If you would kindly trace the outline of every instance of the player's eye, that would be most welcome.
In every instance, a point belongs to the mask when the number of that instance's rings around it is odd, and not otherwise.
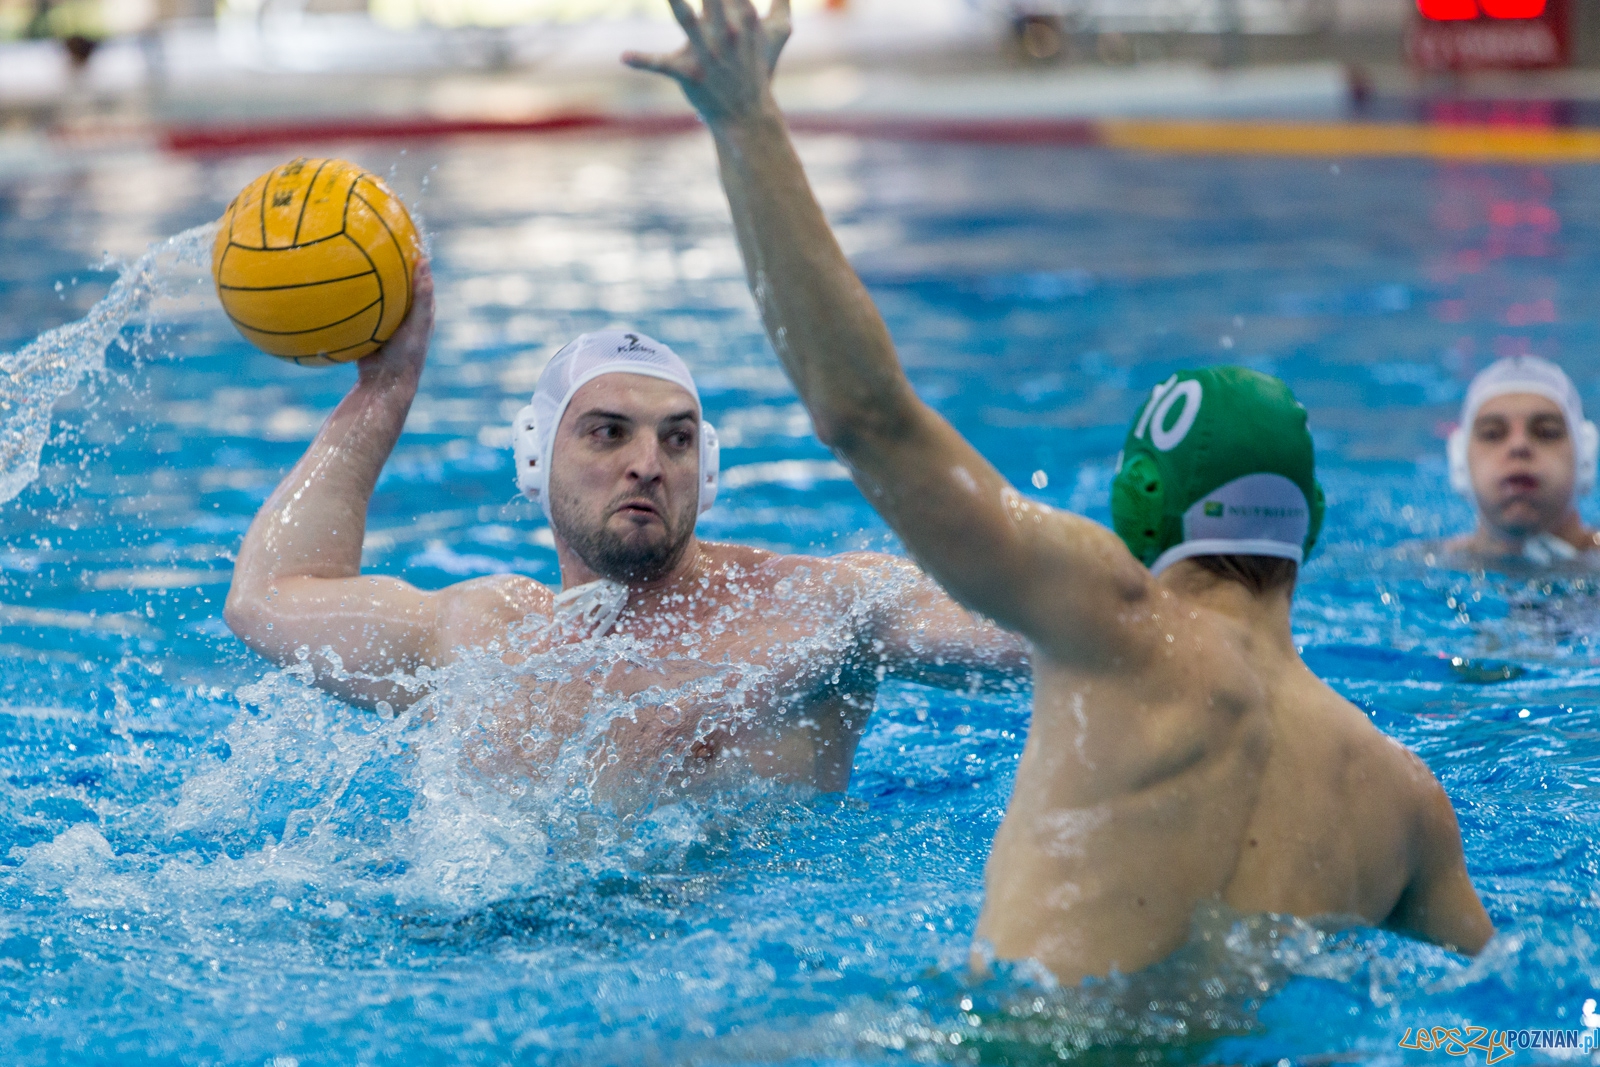
[[[1504,439],[1508,434],[1509,428],[1505,420],[1496,418],[1480,419],[1473,426],[1473,436],[1479,441],[1485,443],[1496,443]]]
[[[603,423],[591,431],[591,435],[598,440],[606,442],[613,442],[619,440],[623,437],[623,432],[621,427],[613,423]]]
[[[1531,420],[1529,431],[1530,435],[1538,440],[1546,442],[1557,442],[1566,437],[1566,427],[1564,418],[1552,416],[1542,416]]]

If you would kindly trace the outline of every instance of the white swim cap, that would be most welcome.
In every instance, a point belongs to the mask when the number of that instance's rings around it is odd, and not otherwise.
[[[512,426],[518,488],[528,497],[539,502],[549,517],[548,487],[555,432],[575,393],[585,384],[607,373],[637,374],[674,383],[692,395],[697,409],[701,407],[699,393],[688,367],[669,347],[637,332],[605,331],[581,335],[556,353],[542,371],[530,404],[519,411]],[[713,506],[717,493],[721,450],[714,427],[702,419],[699,438],[700,485],[698,506],[701,514]]]
[[[1556,364],[1535,356],[1518,356],[1498,360],[1479,373],[1470,384],[1463,405],[1459,424],[1451,434],[1447,442],[1451,484],[1456,491],[1470,499],[1474,497],[1468,460],[1468,442],[1473,422],[1481,407],[1491,399],[1510,394],[1533,394],[1550,400],[1560,408],[1574,442],[1576,461],[1575,491],[1578,496],[1585,496],[1595,487],[1597,464],[1600,459],[1600,434],[1594,423],[1584,419],[1581,398],[1569,376]]]

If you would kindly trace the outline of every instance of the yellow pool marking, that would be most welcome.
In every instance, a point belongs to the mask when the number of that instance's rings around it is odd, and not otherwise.
[[[1120,149],[1183,154],[1349,157],[1412,157],[1490,161],[1531,162],[1600,161],[1600,130],[1589,129],[1461,125],[1389,124],[1114,120],[1099,123],[1100,144]]]

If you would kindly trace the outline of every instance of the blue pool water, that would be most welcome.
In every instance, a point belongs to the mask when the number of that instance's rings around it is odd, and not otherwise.
[[[1456,1062],[1447,1052],[1399,1048],[1416,1026],[1583,1030],[1583,1002],[1600,995],[1596,828],[1600,820],[1600,578],[1451,572],[1394,547],[1465,527],[1469,509],[1447,491],[1440,436],[1472,371],[1500,353],[1531,351],[1561,359],[1599,406],[1600,205],[1594,168],[1154,158],[1083,151],[803,141],[816,186],[891,323],[917,387],[1018,484],[1104,521],[1111,460],[1143,391],[1177,367],[1234,360],[1285,376],[1310,408],[1331,509],[1325,549],[1305,572],[1294,623],[1309,663],[1434,768],[1458,806],[1470,868],[1502,933],[1475,963],[1379,932],[1225,915],[1201,916],[1196,946],[1149,974],[1064,992],[1025,968],[976,984],[963,971],[986,855],[1027,729],[1026,695],[972,699],[904,685],[884,693],[844,797],[754,788],[621,821],[578,787],[511,797],[461,765],[450,724],[384,720],[321,697],[247,653],[219,622],[232,553],[252,515],[353,377],[351,370],[305,371],[253,353],[227,326],[196,267],[171,248],[122,281],[115,308],[139,310],[96,371],[90,327],[33,343],[105,298],[117,271],[90,267],[211,220],[243,183],[279,159],[120,158],[62,173],[0,178],[0,402],[0,463],[20,491],[0,515],[0,1064],[358,1064]],[[894,543],[815,440],[754,319],[704,138],[464,141],[431,147],[340,146],[405,192],[430,234],[440,293],[438,335],[417,407],[372,505],[367,566],[430,586],[506,569],[557,580],[543,519],[514,496],[505,428],[551,346],[583,330],[627,322],[672,343],[696,368],[723,442],[727,487],[702,534],[818,554]],[[46,388],[63,391],[35,479],[23,421]],[[1520,1049],[1511,1063],[1588,1057]]]

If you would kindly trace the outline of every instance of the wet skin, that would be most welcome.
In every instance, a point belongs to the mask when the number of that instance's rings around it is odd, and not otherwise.
[[[1292,641],[1288,587],[1257,594],[1186,559],[1155,578],[1111,531],[1079,516],[1028,501],[911,389],[884,321],[833,237],[770,93],[769,81],[790,28],[786,0],[762,20],[749,0],[703,0],[703,18],[683,0],[671,4],[689,42],[673,55],[624,57],[628,63],[675,78],[710,129],[752,289],[777,355],[795,384],[821,440],[845,459],[865,496],[903,538],[916,559],[963,603],[1029,638],[1034,650],[1034,714],[1011,800],[989,859],[978,938],[1003,959],[1037,959],[1064,982],[1146,967],[1184,943],[1196,908],[1217,900],[1244,911],[1356,916],[1475,952],[1493,931],[1467,874],[1453,809],[1428,769],[1306,669]]]
[[[426,358],[433,308],[431,275],[425,262],[418,269],[413,310],[389,344],[359,363],[359,380],[258,515],[239,552],[224,618],[248,645],[277,664],[294,663],[306,649],[318,686],[356,705],[404,708],[429,692],[407,682],[420,668],[447,668],[475,650],[511,674],[492,680],[500,696],[467,706],[473,759],[495,775],[527,779],[547,773],[567,743],[595,726],[594,713],[615,714],[591,745],[598,786],[635,803],[655,785],[751,773],[836,791],[847,786],[853,753],[883,678],[893,676],[964,689],[1027,677],[1025,643],[960,607],[905,560],[865,552],[818,559],[700,541],[692,534],[698,499],[699,412],[689,394],[669,383],[637,375],[606,374],[579,389],[557,429],[552,461],[553,530],[566,588],[585,585],[609,574],[626,585],[627,604],[611,633],[634,642],[625,660],[613,646],[583,644],[607,635],[557,612],[554,592],[523,575],[497,575],[427,592],[396,578],[359,573],[367,504],[378,474],[398,439]],[[560,650],[565,679],[549,680],[531,668]]]
[[[1561,408],[1548,398],[1534,394],[1506,394],[1483,403],[1469,429],[1468,462],[1479,519],[1475,533],[1449,541],[1447,548],[1464,553],[1495,556],[1519,554],[1526,539],[1543,534],[1557,537],[1580,551],[1597,547],[1597,534],[1583,523],[1575,507],[1576,456],[1574,442]]]

